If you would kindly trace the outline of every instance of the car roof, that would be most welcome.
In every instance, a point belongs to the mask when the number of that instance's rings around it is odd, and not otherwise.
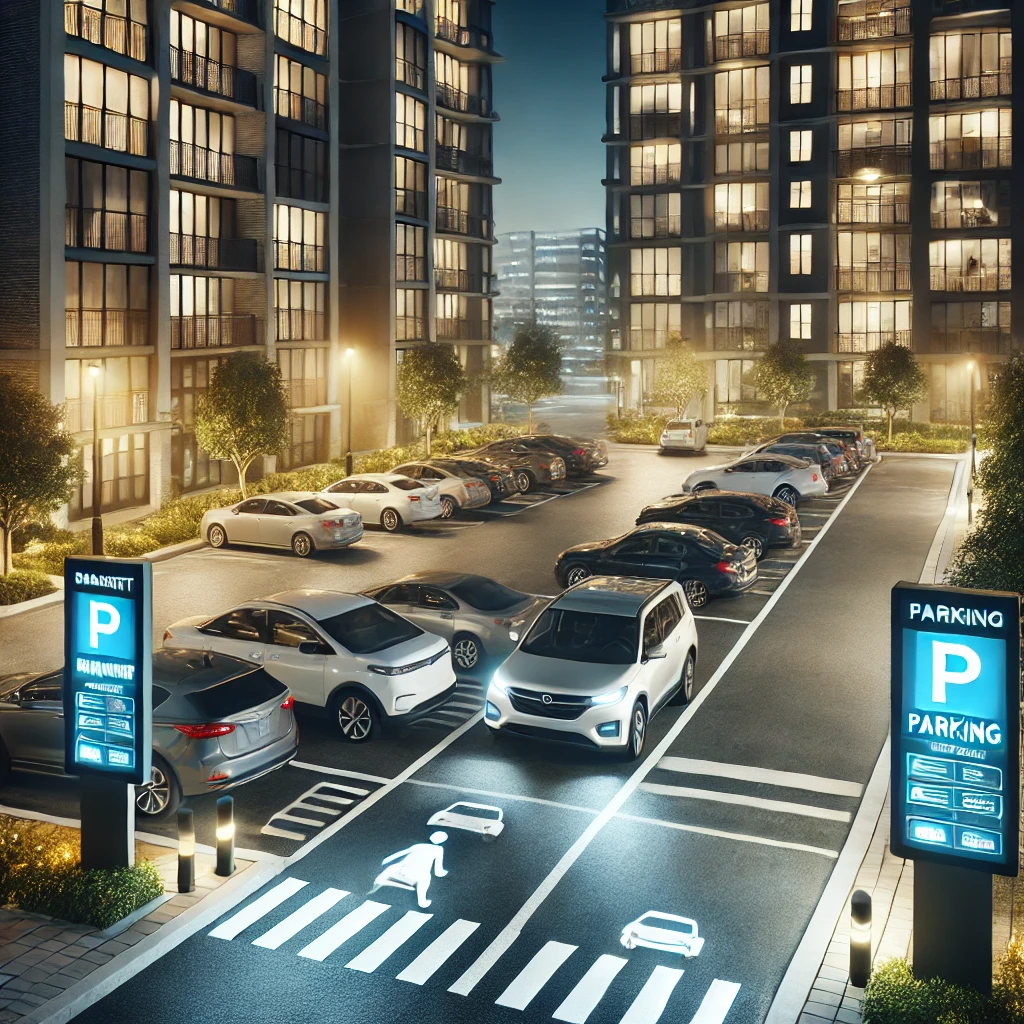
[[[353,480],[366,480],[385,483],[401,480],[410,479],[399,473],[391,472],[385,473],[364,473],[354,474],[342,479]]]
[[[283,491],[279,492],[271,492],[266,494],[252,495],[251,498],[263,498],[273,500],[280,500],[294,503],[298,501],[313,498],[319,498],[323,500],[323,495],[317,492],[311,491]]]
[[[772,452],[771,455],[773,459],[781,462],[791,468],[805,468],[802,461],[791,456],[780,453]],[[758,455],[766,454],[765,453],[754,453],[735,460],[731,465],[735,465],[751,459],[756,459]],[[789,443],[787,442],[778,442],[781,443]]]
[[[435,570],[428,570],[407,575],[384,586],[389,586],[406,583],[416,583],[433,584],[439,586],[453,586],[467,579],[479,579],[484,578],[473,574],[469,574],[455,571]]]
[[[593,576],[586,579],[557,598],[550,606],[570,610],[626,616],[633,616],[640,612],[645,605],[674,582],[670,580],[614,576]]]
[[[325,590],[305,589],[295,589],[277,593],[263,599],[262,602],[276,604],[297,609],[317,620],[341,614],[372,603],[372,599],[360,594]]]

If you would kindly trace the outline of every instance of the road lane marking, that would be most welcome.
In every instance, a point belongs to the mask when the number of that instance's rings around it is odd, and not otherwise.
[[[261,834],[292,840],[301,842],[307,838],[306,833],[300,833],[279,828],[274,826],[266,825],[261,828]]]
[[[853,820],[850,812],[804,804],[742,795],[717,791],[652,783],[642,783],[639,787],[641,791],[656,795],[694,799],[745,806],[777,813],[785,813],[828,820],[847,822]]]
[[[384,784],[391,783],[391,779],[359,772],[339,769],[331,767],[293,760],[288,764],[292,767],[319,773]]]
[[[328,888],[292,913],[262,936],[252,941],[252,945],[269,949],[276,949],[293,937],[319,917],[324,914],[351,892],[333,888]]]
[[[346,964],[346,968],[368,973],[372,973],[390,956],[432,918],[431,914],[409,911],[382,935]]]
[[[341,945],[382,914],[389,910],[391,906],[371,900],[367,900],[357,908],[349,913],[329,929],[298,952],[298,956],[322,962]]]
[[[657,1024],[674,989],[684,972],[682,969],[669,968],[659,965],[655,969],[621,1020],[619,1024]]]
[[[431,978],[458,949],[479,927],[479,923],[460,919],[451,925],[402,971],[397,975],[397,979],[415,984],[422,985]]]
[[[564,962],[578,947],[574,945],[549,940],[533,957],[495,1001],[495,1005],[524,1010]]]
[[[629,962],[625,959],[605,954],[598,958],[559,1006],[552,1015],[553,1019],[573,1024],[584,1024],[594,1010],[621,969]]]
[[[452,708],[463,709],[476,712],[480,709],[480,704],[473,703],[457,702],[453,701],[446,705],[447,708]]]
[[[449,790],[455,792],[488,797],[497,799],[518,801],[532,803],[567,810],[576,811],[592,815],[596,815],[600,812],[595,809],[534,797],[465,787],[453,784],[448,784],[416,779],[409,779],[407,784],[425,787]]]
[[[280,812],[274,816],[274,820],[282,820],[300,824],[307,825],[319,828],[323,827],[324,823],[323,821],[300,816],[284,812]],[[341,812],[332,810],[328,811],[325,809],[324,813],[335,815]]]
[[[297,878],[288,877],[208,933],[211,937],[232,940],[239,934],[306,886],[307,882]]]
[[[714,621],[734,624],[739,625],[749,625],[749,620],[742,620],[730,618],[714,616],[694,615],[694,619],[706,621]]]
[[[740,988],[739,984],[727,982],[715,979],[710,987],[690,1024],[723,1024]]]
[[[860,798],[863,792],[863,786],[857,783],[810,775],[750,766],[724,763],[705,760],[666,755],[656,767],[664,770],[761,783],[774,786],[797,789],[843,797]]]
[[[272,816],[261,830],[262,834],[276,835],[280,837],[306,839],[306,835],[275,826],[274,822],[289,822],[321,830],[333,819],[343,814],[345,809],[353,805],[357,797],[368,795],[368,790],[331,782],[319,782]],[[310,818],[309,813],[322,815],[322,818]],[[336,806],[324,806],[331,803]],[[351,794],[343,796],[338,793]]]

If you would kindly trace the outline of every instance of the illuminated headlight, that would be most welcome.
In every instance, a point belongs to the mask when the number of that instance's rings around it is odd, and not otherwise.
[[[491,689],[502,695],[507,695],[507,684],[496,675],[492,679],[490,685]]]
[[[369,671],[375,674],[387,676],[400,676],[416,670],[420,666],[417,664],[402,666],[392,666],[370,665],[368,667]]]
[[[589,702],[593,706],[604,706],[616,704],[622,700],[625,696],[628,688],[624,686],[618,690],[607,694],[591,697]]]

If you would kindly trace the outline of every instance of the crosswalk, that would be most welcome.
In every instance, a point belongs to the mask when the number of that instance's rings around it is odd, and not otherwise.
[[[480,927],[480,923],[459,918],[438,932],[439,922],[432,913],[399,910],[372,898],[346,904],[351,891],[331,887],[313,892],[306,880],[288,876],[216,925],[207,935],[216,940],[245,942],[254,947],[278,951],[294,940],[283,952],[319,963],[328,962],[345,945],[344,969],[369,974],[379,972],[416,986],[427,986]],[[620,955],[602,954],[588,964],[575,944],[551,940],[543,944],[493,1002],[498,1006],[522,1011],[531,1006],[554,977],[564,986],[568,976],[579,978],[552,1014],[552,1019],[570,1024],[585,1024],[606,999],[611,1007],[623,998],[615,983],[631,977],[632,991],[640,981],[637,971],[651,971],[621,1018],[619,1024],[658,1024],[684,975],[684,969],[659,965],[652,967]],[[741,987],[737,984],[715,979],[705,994],[690,1024],[724,1024]],[[378,919],[388,927],[359,951],[354,950],[359,935]],[[265,919],[280,908],[288,913],[268,927]]]
[[[485,688],[482,682],[467,678],[460,678],[455,696],[440,708],[409,726],[414,730],[436,730],[440,729],[451,730],[457,728],[483,709]]]

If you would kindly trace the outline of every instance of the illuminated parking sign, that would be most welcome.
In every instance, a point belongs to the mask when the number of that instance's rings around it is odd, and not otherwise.
[[[892,792],[891,847],[896,855],[1007,875],[1018,874],[1020,735],[1020,598],[1013,594],[900,584],[892,590],[892,661],[891,665],[892,737]]]
[[[65,664],[63,693],[65,732],[65,769],[70,775],[97,774],[136,784],[149,780],[151,767],[151,563],[141,561],[83,557],[65,560]]]

